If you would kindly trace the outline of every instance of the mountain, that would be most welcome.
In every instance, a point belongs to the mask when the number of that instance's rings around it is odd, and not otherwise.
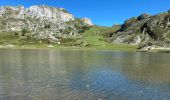
[[[0,9],[0,47],[7,47],[13,45],[20,46],[20,47],[31,44],[32,45],[43,45],[43,44],[56,46],[60,45],[64,46],[81,47],[89,47],[106,49],[127,49],[129,48],[136,49],[136,45],[139,49],[148,50],[158,48],[170,48],[170,11],[169,11],[155,15],[143,14],[139,16],[131,18],[127,20],[121,25],[115,25],[111,27],[105,27],[93,25],[92,21],[88,18],[76,18],[66,10],[62,8],[51,7],[46,5],[37,5],[26,8],[23,6],[1,6]]]
[[[137,48],[147,50],[158,48],[161,47],[165,48],[169,48],[170,46],[170,11],[169,11],[155,15],[143,14],[137,17],[129,18],[131,19],[126,20],[119,30],[115,32],[110,34],[111,41],[114,43],[123,44],[135,45],[139,45],[139,47]]]
[[[63,8],[57,8],[44,5],[40,5],[40,6],[35,5],[28,8],[26,8],[23,6],[15,6],[17,7],[11,6],[1,6],[0,9],[0,35],[4,33],[9,33],[17,35],[22,38],[29,38],[37,40],[35,39],[48,39],[52,42],[57,42],[61,38],[74,37],[78,37],[80,33],[86,29],[87,29],[88,26],[92,26],[93,24],[90,19],[86,18],[81,19],[75,17],[66,10]]]

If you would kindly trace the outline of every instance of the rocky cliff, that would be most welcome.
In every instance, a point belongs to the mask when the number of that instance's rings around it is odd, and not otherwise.
[[[57,41],[59,37],[66,37],[79,36],[79,31],[83,29],[80,29],[85,26],[89,26],[93,25],[89,19],[81,19],[75,18],[72,14],[68,13],[65,9],[61,8],[50,7],[45,5],[41,5],[39,6],[32,6],[28,8],[26,8],[23,6],[19,6],[15,7],[11,6],[4,6],[0,7],[0,33],[7,32],[18,32],[21,37],[26,37],[38,39],[43,39],[48,38],[54,41],[56,40]]]
[[[116,32],[111,34],[112,41],[115,43],[120,43],[134,45],[139,45],[139,49],[149,49],[161,47],[166,47],[164,48],[170,47],[170,11],[162,13],[155,15],[143,14],[137,17],[134,17],[129,19],[125,21],[123,25],[121,25],[121,29]]]

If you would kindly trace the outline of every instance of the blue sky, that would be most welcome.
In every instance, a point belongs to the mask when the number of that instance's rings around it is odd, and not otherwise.
[[[66,9],[70,12],[77,17],[87,17],[91,19],[92,19],[93,23],[98,24],[96,25],[111,26],[114,24],[120,24],[122,23],[128,18],[139,15],[143,13],[155,14],[169,10],[170,10],[170,0],[1,0],[0,4],[1,6],[8,5],[16,6],[17,5],[23,5],[27,7],[31,6],[32,5],[38,5],[43,4],[56,7],[61,7]]]

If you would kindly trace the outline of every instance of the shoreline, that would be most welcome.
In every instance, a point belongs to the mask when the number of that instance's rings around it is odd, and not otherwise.
[[[166,53],[170,53],[170,48],[161,48],[163,47],[153,49],[151,50],[139,50],[135,49],[123,48],[109,48],[108,50],[106,46],[106,48],[102,47],[79,47],[59,46],[48,47],[48,45],[43,45],[39,46],[35,45],[25,45],[24,47],[20,46],[14,45],[10,47],[11,46],[7,47],[9,46],[4,46],[0,45],[0,49],[11,49],[18,50],[16,49],[20,50],[18,49],[23,50],[74,50],[89,51],[119,51],[134,52],[157,52]]]
[[[18,50],[16,49],[21,50],[74,50],[87,51],[120,51],[133,52],[137,52],[137,50],[126,50],[112,49],[103,49],[89,48],[73,48],[67,47],[69,48],[0,48],[1,49],[5,49]]]
[[[53,47],[38,47],[34,45],[34,47],[32,46],[33,47],[28,46],[22,47],[18,46],[12,47],[7,47],[3,46],[5,47],[0,46],[0,49],[12,49],[10,50],[14,49],[14,50],[18,49],[23,50],[21,49],[26,50],[74,50],[89,51],[123,51],[132,52],[136,52],[137,50],[136,49],[132,50],[130,50],[125,48],[121,49],[123,48],[119,49],[121,48],[115,48],[109,49],[105,48],[107,49],[103,48],[89,47],[67,47],[63,46]]]

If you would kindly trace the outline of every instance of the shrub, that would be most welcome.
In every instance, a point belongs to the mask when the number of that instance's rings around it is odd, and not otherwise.
[[[26,29],[22,29],[22,36],[25,36],[26,33],[28,33],[28,30]]]
[[[43,27],[47,29],[51,28],[50,24],[46,25]]]
[[[17,36],[20,34],[16,32],[15,31],[14,35]]]
[[[61,11],[63,11],[65,13],[70,13],[65,9],[61,9]]]

